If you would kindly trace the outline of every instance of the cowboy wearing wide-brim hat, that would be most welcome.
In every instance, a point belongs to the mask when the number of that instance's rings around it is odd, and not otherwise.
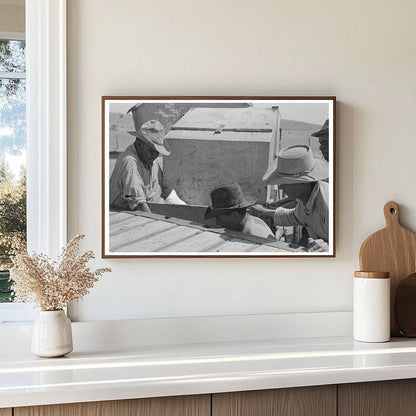
[[[248,208],[256,203],[256,198],[250,195],[243,195],[240,185],[236,182],[216,188],[212,191],[210,195],[212,203],[210,207],[205,211],[204,218],[207,219],[213,218],[237,209]]]
[[[268,184],[291,184],[321,181],[327,179],[329,175],[329,167],[326,161],[314,157],[312,150],[308,145],[294,145],[282,149],[278,154],[277,160],[264,175],[263,180]]]
[[[164,140],[165,133],[162,125],[159,121],[155,120],[149,120],[142,125],[138,131],[129,131],[128,133],[136,138],[154,148],[159,154],[166,156],[170,155],[171,152],[165,147]]]
[[[161,175],[161,167],[158,161],[160,155],[167,156],[171,153],[167,148],[164,142],[164,129],[161,123],[156,120],[149,120],[142,125],[139,130],[130,132],[136,139],[118,158],[115,164],[110,180],[110,205],[119,208],[135,210],[150,211],[147,202],[164,202],[162,195],[162,190],[158,180]]]
[[[320,147],[320,149],[325,159],[325,160],[329,161],[329,119],[327,119],[319,131],[317,131],[311,134],[311,136],[316,137],[319,139]]]
[[[265,222],[259,218],[253,217],[247,213],[247,209],[256,203],[256,198],[248,194],[243,194],[241,187],[236,181],[216,188],[210,194],[212,204],[205,210],[204,219],[216,218],[216,223],[222,227],[248,234],[264,238],[274,238],[273,234]]]
[[[314,157],[311,148],[306,145],[293,145],[282,149],[278,154],[276,162],[266,173],[263,178],[266,184],[278,184],[290,201],[296,201],[296,208],[287,208],[279,207],[275,210],[256,205],[252,207],[252,212],[258,215],[272,218],[275,225],[288,226],[301,226],[306,228],[310,237],[309,246],[312,251],[328,251],[329,225],[329,188],[326,182],[329,173],[328,162]]]

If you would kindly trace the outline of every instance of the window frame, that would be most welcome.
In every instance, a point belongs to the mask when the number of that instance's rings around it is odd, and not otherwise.
[[[42,252],[52,257],[56,257],[60,249],[67,241],[67,95],[66,50],[66,0],[25,0],[25,32],[23,36],[26,41],[26,84],[27,104],[26,108],[27,166],[27,241],[28,251]],[[34,312],[32,305],[11,303],[0,304],[0,323],[15,321],[23,322],[33,320]],[[1,34],[13,35],[10,31]],[[22,36],[20,32],[13,36]]]
[[[0,39],[7,40],[25,40],[25,32],[16,32],[4,31],[0,31]]]

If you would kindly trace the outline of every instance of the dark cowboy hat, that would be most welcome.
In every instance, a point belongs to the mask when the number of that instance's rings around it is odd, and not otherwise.
[[[162,125],[159,121],[155,120],[149,120],[141,126],[139,131],[132,131],[128,133],[140,140],[148,144],[156,149],[160,154],[165,155],[170,155],[170,151],[165,148],[164,142],[164,138],[165,134],[164,129]]]
[[[213,190],[210,195],[212,203],[210,207],[208,207],[204,214],[205,219],[213,218],[233,210],[250,207],[256,203],[256,198],[249,195],[243,195],[240,185],[236,182],[219,187]]]
[[[292,184],[318,181],[323,180],[329,177],[329,168],[328,162],[320,159],[314,158],[311,148],[306,145],[293,145],[282,149],[278,154],[277,160],[270,166],[262,179],[268,184]]]
[[[328,132],[329,130],[329,120],[328,118],[322,126],[320,130],[311,134],[311,136],[318,137],[322,135],[329,134]]]

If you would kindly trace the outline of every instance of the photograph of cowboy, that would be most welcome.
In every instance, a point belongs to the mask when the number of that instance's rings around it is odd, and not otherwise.
[[[330,256],[334,254],[333,165],[334,158],[333,125],[335,99],[285,100],[258,99],[202,100],[160,99],[144,100],[109,97],[105,101],[103,148],[105,161],[103,168],[103,224],[104,228],[103,257],[184,256]]]

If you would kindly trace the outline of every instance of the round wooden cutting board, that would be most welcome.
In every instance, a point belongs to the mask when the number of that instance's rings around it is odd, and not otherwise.
[[[394,303],[396,291],[399,282],[410,274],[416,271],[416,235],[401,226],[399,220],[399,208],[397,202],[392,201],[385,203],[384,210],[384,214],[386,221],[386,228],[378,231],[368,237],[362,244],[359,257],[361,271],[377,271],[390,273],[391,287],[391,309],[390,313],[391,319],[391,335],[396,336],[400,335],[399,328],[395,319],[394,310]]]

